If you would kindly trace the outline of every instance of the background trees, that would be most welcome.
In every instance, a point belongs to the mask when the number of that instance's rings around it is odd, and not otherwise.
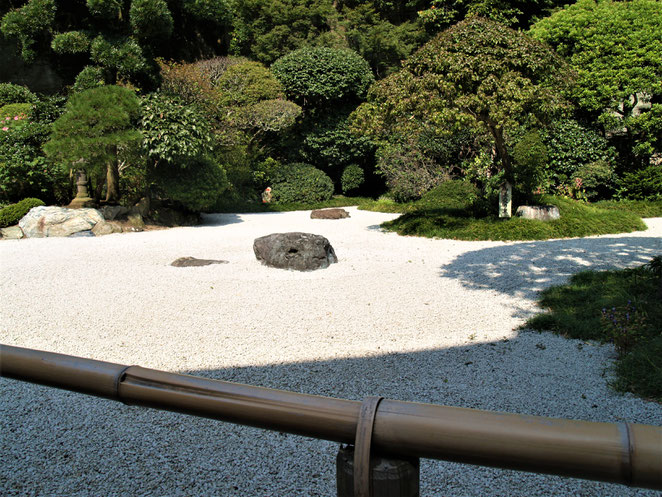
[[[620,148],[622,169],[629,170],[648,166],[651,156],[662,151],[662,30],[662,3],[652,0],[640,0],[628,2],[581,0],[538,22],[531,29],[532,36],[554,47],[558,53],[567,59],[578,75],[576,85],[570,94],[586,117],[596,120]]]

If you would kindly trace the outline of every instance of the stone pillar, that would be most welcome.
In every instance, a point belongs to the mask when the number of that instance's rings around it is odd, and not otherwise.
[[[512,185],[507,181],[500,187],[499,198],[499,218],[508,218],[512,217]]]
[[[399,459],[383,457],[376,455],[371,457],[372,496],[377,497],[420,497],[420,467],[419,460],[415,458],[409,459]],[[354,446],[341,446],[338,453],[336,461],[337,485],[337,497],[354,497]]]
[[[68,206],[69,208],[73,208],[94,207],[95,205],[94,200],[89,197],[88,186],[87,178],[84,170],[77,170],[77,192],[76,196]]]

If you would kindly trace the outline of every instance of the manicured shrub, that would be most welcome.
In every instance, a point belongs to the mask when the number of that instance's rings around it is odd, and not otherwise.
[[[210,208],[215,204],[219,197],[229,186],[224,168],[208,158],[201,157],[188,161],[184,169],[167,164],[160,164],[154,171],[155,183],[166,197],[180,204],[190,211],[199,212]]]
[[[415,204],[417,208],[425,208],[436,209],[440,208],[463,209],[470,208],[478,198],[480,193],[478,189],[470,182],[463,180],[449,180],[442,183],[422,196],[420,200]]]
[[[91,60],[116,75],[119,79],[124,78],[129,79],[142,73],[146,72],[149,68],[148,62],[144,55],[143,50],[139,44],[134,40],[128,38],[118,39],[106,38],[103,36],[98,36],[91,42],[90,56]]]
[[[201,109],[205,110],[210,116],[217,116],[219,113],[219,97],[218,93],[213,86],[211,80],[207,74],[199,68],[197,64],[184,64],[160,61],[160,72],[162,80],[160,92],[180,98],[183,103],[196,105]]]
[[[569,183],[578,173],[580,169],[592,163],[601,162],[613,171],[615,162],[615,150],[609,147],[607,140],[595,130],[585,126],[574,120],[563,120],[555,123],[541,133],[542,138],[547,147],[548,155],[546,170],[547,188],[552,188]]]
[[[364,182],[364,172],[362,168],[355,164],[349,164],[343,171],[341,179],[341,183],[342,193],[346,195],[357,191]]]
[[[235,57],[229,56],[227,57],[217,57],[199,61],[194,64],[195,69],[208,79],[212,84],[216,84],[219,79],[229,67],[236,64],[248,62],[248,60],[244,57]]]
[[[86,66],[76,77],[74,84],[71,89],[72,93],[78,93],[105,85],[105,72],[102,67],[94,66]]]
[[[79,31],[67,31],[69,32],[59,33],[54,36],[50,46],[55,53],[62,55],[69,54],[78,54],[85,53],[88,51],[90,44],[90,40],[86,33]]]
[[[593,201],[610,197],[613,193],[616,176],[612,165],[603,160],[599,160],[594,162],[586,164],[577,169],[574,175],[573,180],[576,184],[579,179],[581,182],[581,187],[587,200]]]
[[[302,163],[293,163],[285,166],[274,174],[272,185],[272,197],[274,201],[284,203],[293,202],[310,203],[328,200],[333,196],[334,187],[330,178],[322,171],[308,164]]]
[[[254,104],[262,100],[276,99],[284,97],[283,87],[268,68],[257,62],[247,61],[229,66],[225,71],[215,82],[215,86],[220,93],[221,102],[227,106]]]
[[[117,20],[121,15],[121,4],[115,0],[87,0],[87,7],[91,14],[98,17],[109,20]]]
[[[45,203],[39,199],[35,198],[25,198],[19,202],[0,209],[0,228],[15,225],[34,207],[46,205]]]
[[[0,107],[10,104],[19,103],[32,103],[38,99],[27,87],[10,83],[0,83]]]
[[[143,147],[149,157],[156,162],[168,162],[175,165],[185,165],[188,160],[193,159],[211,152],[212,144],[212,134],[208,121],[195,105],[185,105],[179,98],[159,93],[154,93],[142,98],[142,112],[141,129],[143,137]]]
[[[172,34],[173,28],[173,18],[167,4],[164,0],[132,0],[129,13],[131,26],[135,35],[140,39],[154,41],[166,39]]]
[[[405,144],[386,144],[380,148],[377,154],[377,171],[385,177],[387,186],[394,200],[398,202],[406,202],[419,199],[424,194],[448,178],[446,171],[432,159],[424,154],[417,147]]]
[[[643,200],[662,200],[662,168],[658,165],[652,165],[646,168],[625,174],[618,182],[618,190],[617,195],[620,199]]]
[[[536,130],[525,134],[512,148],[512,158],[516,165],[515,182],[516,190],[522,193],[525,198],[529,197],[538,188],[544,185],[544,167],[548,160],[548,150],[540,134]]]
[[[374,79],[368,63],[354,51],[343,49],[319,48],[304,48],[292,52],[277,60],[272,66],[272,70],[276,77],[283,84],[287,97],[304,107],[318,107],[334,101],[354,101],[363,99]]]

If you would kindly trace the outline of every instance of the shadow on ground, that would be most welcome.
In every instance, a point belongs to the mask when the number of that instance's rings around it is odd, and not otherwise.
[[[485,248],[464,253],[456,258],[450,263],[441,267],[440,273],[441,277],[457,279],[467,288],[476,289],[489,289],[510,295],[535,300],[540,290],[554,284],[562,284],[571,275],[584,270],[602,270],[636,266],[648,262],[652,257],[662,254],[662,239],[647,237],[600,237],[527,242]]]

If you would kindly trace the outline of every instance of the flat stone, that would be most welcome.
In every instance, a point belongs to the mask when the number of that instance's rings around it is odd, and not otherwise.
[[[68,236],[71,238],[76,237],[95,237],[94,233],[90,230],[82,230],[84,231],[79,231],[75,232]]]
[[[0,234],[3,239],[19,239],[24,238],[24,234],[21,228],[17,225],[13,226],[0,229]]]
[[[521,206],[517,208],[516,215],[526,219],[534,219],[544,221],[548,221],[560,219],[560,213],[557,207],[552,205],[545,206]]]
[[[342,219],[350,217],[349,213],[344,209],[340,208],[330,208],[328,209],[312,210],[310,217],[312,219]]]
[[[255,239],[253,247],[257,259],[263,264],[271,267],[303,271],[308,271],[326,268],[332,263],[338,262],[334,249],[326,238],[320,235],[296,232],[276,233]]]
[[[31,209],[18,223],[26,238],[45,237],[66,237],[81,231],[90,231],[97,223],[105,221],[99,210],[87,208],[77,209],[71,209],[53,206],[40,206]]]
[[[179,267],[196,267],[209,265],[214,264],[227,264],[229,261],[221,260],[199,259],[192,257],[181,257],[172,262],[170,266]]]

